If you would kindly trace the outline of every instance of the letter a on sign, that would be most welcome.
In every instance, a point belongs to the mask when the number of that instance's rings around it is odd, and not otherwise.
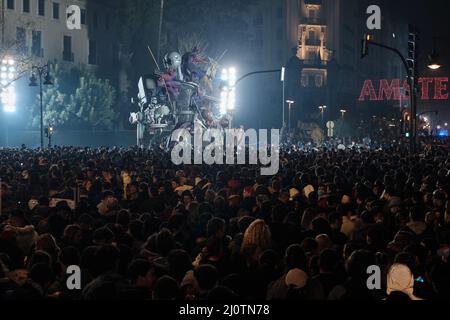
[[[367,9],[366,13],[370,15],[367,20],[367,28],[370,30],[376,30],[374,29],[380,30],[381,28],[381,10],[379,6],[375,5],[370,5]]]
[[[80,30],[81,28],[81,10],[79,6],[75,5],[71,5],[67,7],[66,12],[66,24],[68,29],[71,30]]]
[[[374,266],[369,266],[367,269],[367,274],[370,275],[367,280],[367,288],[370,290],[380,290],[381,288],[381,270],[379,266],[372,265]]]
[[[79,266],[78,266],[73,265],[68,267],[66,273],[71,276],[67,277],[66,285],[69,290],[81,290],[81,270]]]

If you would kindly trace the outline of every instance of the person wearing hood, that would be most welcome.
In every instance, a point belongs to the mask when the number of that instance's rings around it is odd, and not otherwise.
[[[395,292],[401,292],[407,295],[412,300],[424,300],[414,295],[414,281],[415,283],[414,277],[411,271],[407,265],[401,264],[395,263],[397,264],[392,265],[388,272],[387,277],[387,292],[388,296]]]

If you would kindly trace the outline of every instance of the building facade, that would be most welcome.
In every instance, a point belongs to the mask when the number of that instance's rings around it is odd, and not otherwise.
[[[112,78],[111,69],[117,62],[114,36],[116,27],[114,7],[106,1],[92,0],[3,0],[2,46],[9,49],[10,53],[32,57],[37,63],[56,62],[70,66],[86,66],[100,71],[103,76]],[[66,23],[66,9],[71,5],[78,5],[81,10],[81,29],[70,30]]]
[[[385,113],[395,107],[399,108],[399,102],[393,101],[371,103],[358,100],[361,89],[366,79],[404,79],[405,73],[401,60],[386,51],[370,47],[370,56],[361,60],[361,42],[363,35],[369,31],[366,26],[367,15],[366,11],[368,6],[376,4],[382,9],[382,30],[370,30],[376,41],[400,49],[406,56],[408,31],[407,24],[396,20],[393,16],[389,1],[383,0],[372,1],[360,0],[298,0],[297,21],[297,46],[295,52],[295,56],[291,56],[288,65],[289,82],[288,98],[295,101],[297,106],[295,116],[299,121],[321,121],[323,116],[324,121],[337,119],[341,115],[340,110],[346,109],[348,115],[367,115],[368,111],[375,115]],[[325,110],[320,108],[326,106]]]

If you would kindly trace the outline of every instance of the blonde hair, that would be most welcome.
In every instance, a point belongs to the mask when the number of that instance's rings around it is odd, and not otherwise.
[[[253,248],[258,249],[264,251],[272,247],[272,243],[271,234],[269,228],[266,224],[264,220],[259,219],[252,222],[245,232],[241,248],[241,251],[245,251],[246,249]]]

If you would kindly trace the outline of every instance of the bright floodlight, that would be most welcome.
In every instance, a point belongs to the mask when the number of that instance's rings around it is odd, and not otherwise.
[[[226,88],[224,88],[221,93],[220,106],[220,111],[221,115],[225,115],[227,111],[227,107],[228,89]]]
[[[235,109],[236,98],[235,89],[233,88],[231,88],[228,93],[227,109],[231,111]]]
[[[235,86],[236,82],[236,70],[233,66],[231,69],[230,67],[228,71],[229,75],[229,79],[228,81],[230,86],[233,87]]]
[[[222,72],[221,79],[224,81],[228,81],[229,78],[228,73],[228,69],[223,69]]]
[[[6,112],[16,112],[16,95],[14,83],[14,80],[16,76],[15,60],[11,58],[4,58],[2,62],[0,69],[1,70],[0,77],[1,88],[0,97],[1,102],[3,106],[3,110]]]
[[[16,100],[16,96],[15,92],[14,87],[10,86],[8,89],[4,90],[1,94],[1,103],[2,101],[4,111],[9,112],[14,112],[15,110]]]
[[[235,87],[237,79],[237,73],[236,68],[232,67],[228,68],[224,68],[222,71],[221,78],[223,82],[225,82],[221,92],[220,107],[220,111],[223,116],[229,111],[233,111],[235,109],[236,99],[236,94]]]

